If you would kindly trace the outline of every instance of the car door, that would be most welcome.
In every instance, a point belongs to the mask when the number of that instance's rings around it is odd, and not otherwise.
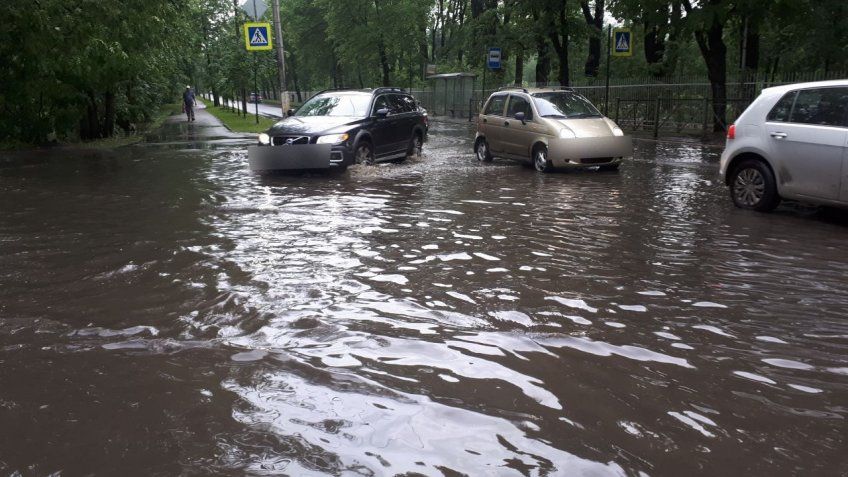
[[[393,107],[394,114],[393,118],[394,138],[395,144],[393,150],[398,153],[403,152],[408,148],[415,122],[414,107],[414,100],[410,97],[400,94],[390,94],[390,103]]]
[[[777,169],[783,195],[791,196],[803,196],[838,201],[841,193],[841,182],[846,141],[848,141],[848,129],[843,125],[845,110],[848,105],[848,88],[842,87],[804,89],[789,93],[779,101],[767,118],[766,127],[766,139]],[[781,111],[795,95],[788,118]]]
[[[383,156],[392,152],[396,142],[396,133],[392,119],[392,108],[388,94],[384,94],[376,97],[371,110],[371,114],[373,121],[373,125],[370,131],[374,148],[375,157]],[[381,109],[385,109],[389,110],[389,114],[384,117],[379,117],[376,112]]]
[[[491,96],[484,109],[481,119],[485,136],[488,143],[489,149],[492,153],[503,152],[502,139],[502,134],[505,128],[503,126],[506,101],[509,96],[505,93]]]
[[[503,123],[504,127],[502,135],[504,152],[508,154],[530,159],[530,153],[529,149],[533,138],[535,121],[532,107],[529,98],[518,94],[510,94]],[[518,112],[524,113],[525,117],[524,122],[514,118]]]

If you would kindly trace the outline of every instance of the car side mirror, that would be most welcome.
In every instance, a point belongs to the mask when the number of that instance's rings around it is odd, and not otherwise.
[[[378,118],[384,118],[388,115],[389,111],[389,109],[385,108],[380,108],[382,109],[378,109],[375,113]]]
[[[523,123],[521,124],[525,124],[525,117],[526,117],[524,112],[516,112],[514,116],[515,119],[520,121]]]
[[[295,113],[294,109],[288,109],[286,113],[286,117],[294,116]]]

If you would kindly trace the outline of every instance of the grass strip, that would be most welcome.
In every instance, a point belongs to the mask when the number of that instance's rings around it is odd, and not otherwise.
[[[206,106],[206,111],[222,121],[227,128],[234,132],[259,133],[264,132],[277,122],[276,120],[260,116],[258,125],[253,114],[248,114],[245,118],[236,112],[231,111],[230,108],[209,106],[208,103],[200,98],[197,98],[198,102],[202,102]]]

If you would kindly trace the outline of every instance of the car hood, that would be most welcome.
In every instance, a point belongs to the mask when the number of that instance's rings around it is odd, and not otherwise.
[[[600,117],[592,117],[593,118],[558,119],[557,122],[567,127],[574,132],[575,136],[579,138],[598,137],[607,137],[613,135],[611,127],[606,118]]]
[[[325,116],[293,116],[284,119],[278,122],[268,130],[268,135],[291,134],[314,134],[330,132],[345,132],[347,126],[351,126],[363,122],[364,118]]]

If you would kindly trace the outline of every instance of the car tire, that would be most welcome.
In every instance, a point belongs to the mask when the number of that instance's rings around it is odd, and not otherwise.
[[[410,140],[407,151],[407,157],[416,156],[421,157],[423,146],[423,140],[422,136],[420,132],[416,131],[413,134]]]
[[[475,155],[479,162],[490,162],[493,160],[493,156],[491,154],[486,139],[481,137],[476,141],[474,149]]]
[[[610,164],[608,165],[603,165],[599,167],[599,171],[618,171],[620,166],[620,164]]]
[[[734,168],[729,182],[731,198],[736,206],[743,209],[754,210],[760,212],[770,212],[779,205],[781,199],[778,193],[774,175],[770,168],[762,161],[754,159],[745,159]]]
[[[354,153],[355,163],[358,164],[373,165],[375,161],[374,160],[374,156],[373,147],[370,141],[363,139],[357,143]]]
[[[548,158],[548,152],[546,146],[538,146],[533,150],[532,159],[532,163],[534,168],[539,172],[550,172],[553,168],[551,162]]]

